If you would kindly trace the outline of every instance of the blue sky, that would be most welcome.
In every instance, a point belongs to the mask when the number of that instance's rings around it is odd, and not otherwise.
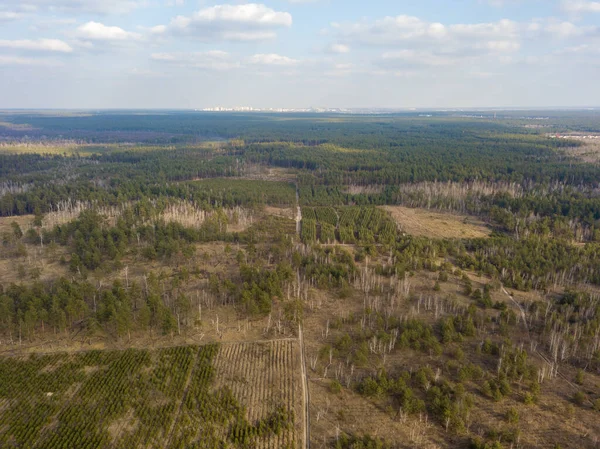
[[[600,1],[576,0],[411,0],[266,0],[262,2],[190,0],[0,0],[0,108],[198,108],[218,106],[289,107],[380,107],[399,108],[600,106]]]

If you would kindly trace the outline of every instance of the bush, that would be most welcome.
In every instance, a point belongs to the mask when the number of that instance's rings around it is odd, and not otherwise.
[[[519,414],[516,408],[513,407],[508,410],[506,414],[506,418],[507,422],[513,424],[517,424],[519,421]]]
[[[530,393],[525,393],[523,400],[525,405],[533,405],[535,402],[535,397]]]
[[[471,439],[469,447],[471,449],[502,449],[502,444],[498,441],[490,442],[486,442],[481,439],[482,438],[476,437]]]
[[[335,394],[339,394],[342,390],[342,386],[338,380],[334,380],[330,383],[329,388],[331,393]]]
[[[335,449],[389,449],[391,446],[384,441],[377,438],[366,435],[362,437],[350,436],[343,435],[335,442]]]
[[[581,391],[577,391],[573,396],[573,402],[578,405],[581,406],[585,403],[586,398],[585,394]]]

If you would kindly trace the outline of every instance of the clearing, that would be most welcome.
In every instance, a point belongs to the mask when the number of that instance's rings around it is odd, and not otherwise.
[[[384,206],[383,209],[389,212],[393,218],[403,231],[411,235],[433,238],[481,238],[489,236],[490,231],[482,221],[474,217],[449,213],[435,212],[430,210],[397,206]]]
[[[574,157],[584,162],[589,163],[596,164],[600,162],[600,136],[594,138],[596,139],[584,139],[582,138],[576,139],[583,143],[583,145],[576,147],[570,147],[564,150],[567,155]]]

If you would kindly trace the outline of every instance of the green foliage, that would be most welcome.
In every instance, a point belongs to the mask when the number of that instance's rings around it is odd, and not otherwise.
[[[512,407],[507,411],[506,415],[506,419],[508,423],[513,424],[518,424],[519,420],[519,414],[517,409],[513,407]]]
[[[372,207],[346,207],[342,208],[320,207],[315,208],[309,207],[302,207],[303,227],[307,227],[306,232],[302,231],[302,239],[306,244],[318,240],[322,243],[332,243],[338,241],[345,244],[356,243],[370,244],[376,242],[390,244],[396,240],[396,226],[386,212]]]
[[[503,445],[498,441],[487,442],[482,439],[478,437],[476,437],[471,439],[469,447],[471,449],[502,449]]]
[[[349,436],[344,434],[339,437],[332,446],[333,448],[338,449],[391,449],[392,447],[390,444],[378,438],[369,435],[365,435],[361,437],[355,436]]]
[[[416,397],[412,389],[408,384],[411,380],[412,376],[408,373],[403,373],[399,378],[390,378],[385,372],[376,377],[368,377],[362,380],[356,387],[357,391],[362,395],[381,399],[388,396],[392,399],[396,409],[408,414],[416,414],[423,411],[426,408],[424,402]]]
[[[330,392],[334,394],[338,394],[341,393],[342,389],[342,386],[339,381],[334,379],[330,382],[329,387]]]
[[[240,266],[240,273],[242,278],[243,284],[240,294],[240,301],[245,307],[247,312],[251,314],[267,314],[271,311],[271,307],[273,299],[277,298],[281,299],[283,295],[282,291],[283,283],[291,281],[293,275],[291,269],[288,265],[282,264],[278,265],[275,270],[267,270],[245,264]]]
[[[579,406],[583,406],[584,405],[587,398],[586,397],[585,393],[581,391],[576,391],[573,395],[572,399],[575,404]]]
[[[159,329],[165,334],[177,329],[176,312],[185,316],[182,302],[166,304],[163,300],[160,283],[152,274],[148,278],[148,289],[142,292],[135,282],[128,289],[118,280],[106,288],[99,289],[87,282],[73,282],[62,278],[49,285],[36,282],[29,287],[20,285],[9,285],[0,297],[0,311],[4,311],[3,318],[0,322],[0,333],[14,336],[15,329],[20,329],[22,338],[33,340],[44,328],[55,333],[61,333],[70,330],[77,332],[84,331],[91,335],[101,330],[117,338],[124,336],[133,329],[145,330],[150,327]]]
[[[468,394],[464,393],[464,388],[459,388],[460,384],[454,387],[442,382],[441,384],[431,387],[427,392],[427,408],[432,414],[447,430],[451,429],[457,433],[463,433],[466,429],[466,424],[470,411],[473,406],[473,398]]]
[[[23,233],[20,226],[17,222],[13,221],[10,225],[11,225],[11,230],[12,228],[14,238],[19,239],[20,239],[23,237]]]

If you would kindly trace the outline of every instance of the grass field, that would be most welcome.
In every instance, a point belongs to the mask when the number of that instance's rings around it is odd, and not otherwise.
[[[485,224],[476,218],[455,214],[435,212],[430,210],[422,209],[410,208],[399,206],[386,206],[382,208],[389,212],[404,232],[411,235],[433,238],[479,238],[489,236],[490,230],[486,228]]]
[[[85,157],[97,154],[106,154],[127,151],[142,152],[146,153],[159,150],[173,150],[178,147],[172,146],[168,147],[126,143],[115,144],[111,143],[93,144],[83,143],[68,141],[36,142],[37,141],[18,143],[6,143],[0,144],[0,154],[36,154],[65,155],[72,156],[76,154]],[[210,149],[217,153],[224,144],[222,141],[207,141],[196,143],[193,148],[200,149]]]
[[[0,448],[59,448],[195,448],[289,448],[297,447],[299,438],[296,429],[302,422],[300,413],[293,408],[302,402],[295,391],[300,382],[295,376],[299,364],[296,341],[289,340],[278,342],[230,345],[184,346],[157,350],[91,351],[73,354],[57,353],[52,355],[17,358],[0,357]]]

